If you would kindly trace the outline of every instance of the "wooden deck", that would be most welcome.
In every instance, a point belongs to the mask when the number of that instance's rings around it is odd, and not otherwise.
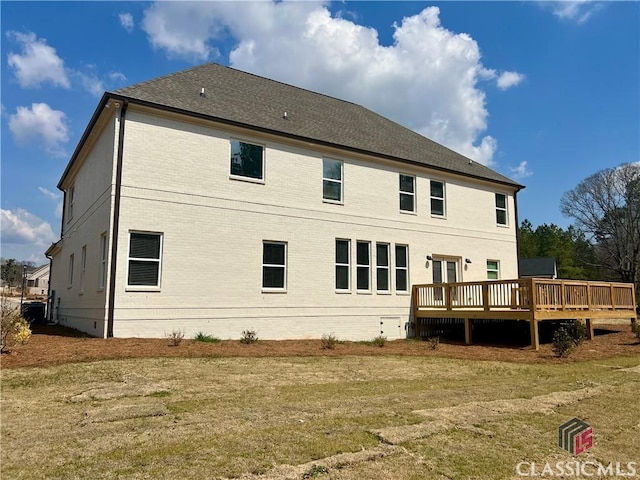
[[[421,337],[421,319],[428,323],[430,319],[456,318],[464,320],[466,344],[472,343],[473,320],[478,319],[511,320],[526,320],[530,322],[531,340],[532,347],[537,350],[539,346],[538,322],[546,320],[577,319],[585,321],[589,340],[593,337],[593,319],[605,319],[636,318],[634,285],[624,283],[594,282],[567,280],[552,280],[536,278],[522,278],[514,280],[509,280],[413,285],[412,290],[412,303],[415,333],[417,337]]]

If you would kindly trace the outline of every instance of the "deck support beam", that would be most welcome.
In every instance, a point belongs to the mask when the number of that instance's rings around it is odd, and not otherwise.
[[[464,318],[465,343],[467,345],[471,345],[472,343],[472,322],[473,320],[469,318]]]
[[[528,321],[530,322],[531,340],[531,344],[533,349],[537,351],[539,350],[539,343],[540,345],[539,337],[538,324],[538,320],[534,318],[532,318]]]
[[[589,318],[585,318],[586,329],[587,339],[589,340],[593,340],[594,336],[594,329],[593,320]]]

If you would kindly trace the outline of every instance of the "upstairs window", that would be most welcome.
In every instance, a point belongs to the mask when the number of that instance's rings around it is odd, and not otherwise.
[[[329,159],[323,159],[323,200],[331,202],[342,203],[343,181],[343,162]]]
[[[272,290],[284,290],[286,287],[286,243],[282,242],[269,242],[265,241],[263,244],[263,263],[262,288]]]
[[[400,210],[406,212],[415,212],[415,178],[414,176],[399,174],[399,190]]]
[[[495,195],[496,219],[496,223],[499,225],[507,225],[507,208],[506,195],[497,193]]]
[[[128,286],[149,287],[160,287],[162,239],[162,234],[156,233],[151,233],[131,232],[130,237],[128,267]]]
[[[431,215],[438,216],[445,216],[445,190],[444,183],[440,181],[432,180],[430,182],[430,195]]]
[[[67,221],[71,220],[73,218],[73,214],[75,197],[75,185],[71,186],[68,192],[67,217]]]
[[[236,140],[231,140],[231,168],[230,166],[231,175],[246,178],[260,180],[264,180],[264,146],[243,142]]]
[[[487,260],[487,279],[490,280],[497,280],[500,278],[499,275],[499,262],[496,260]]]

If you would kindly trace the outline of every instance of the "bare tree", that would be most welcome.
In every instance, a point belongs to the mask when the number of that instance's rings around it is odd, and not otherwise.
[[[561,210],[563,214],[576,220],[576,228],[585,233],[594,244],[603,267],[611,271],[622,281],[639,284],[640,276],[640,162],[626,164],[600,171],[586,178],[573,189],[565,193],[561,201]]]

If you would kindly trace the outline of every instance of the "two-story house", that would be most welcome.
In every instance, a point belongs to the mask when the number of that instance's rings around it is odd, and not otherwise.
[[[411,284],[517,277],[516,194],[523,186],[359,105],[215,64],[208,64],[104,94],[57,186],[65,193],[61,239],[46,251],[51,260],[52,319],[96,336],[157,337],[182,329],[189,338],[199,331],[223,338],[239,338],[243,330],[253,329],[264,339],[315,338],[331,332],[341,339],[400,338],[406,336],[411,309]]]

